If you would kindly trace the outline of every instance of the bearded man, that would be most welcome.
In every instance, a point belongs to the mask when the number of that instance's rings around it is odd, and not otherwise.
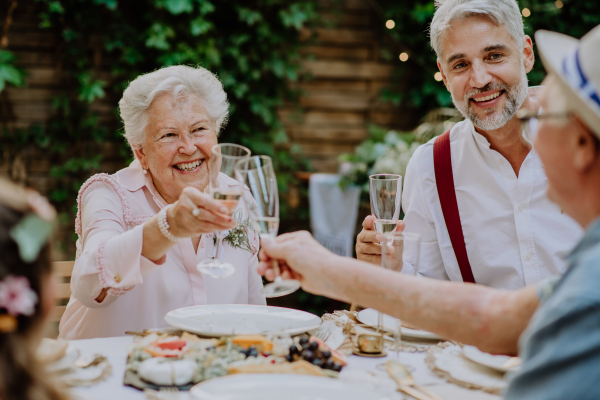
[[[582,235],[581,227],[545,196],[548,185],[543,166],[530,145],[522,140],[522,132],[516,114],[520,108],[537,111],[539,107],[527,85],[527,73],[533,68],[534,58],[531,38],[523,33],[523,24],[516,0],[446,0],[436,2],[437,8],[430,28],[431,44],[438,57],[437,65],[455,105],[465,118],[447,133],[423,145],[416,151],[407,168],[403,197],[405,230],[421,234],[422,256],[418,274],[437,279],[477,283],[501,289],[517,289],[565,272],[565,263],[561,256],[572,248]],[[356,248],[358,259],[381,265],[380,236],[373,229],[373,217],[368,216],[363,223],[363,231],[358,235]]]

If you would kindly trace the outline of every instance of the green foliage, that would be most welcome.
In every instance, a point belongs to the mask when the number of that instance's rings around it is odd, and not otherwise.
[[[15,86],[20,87],[24,86],[25,83],[24,80],[25,75],[23,71],[17,68],[14,64],[16,60],[14,55],[12,52],[5,50],[0,50],[0,92],[5,89],[7,82]]]
[[[410,73],[411,79],[408,86],[395,86],[383,91],[383,98],[395,104],[400,104],[419,110],[422,114],[434,108],[451,106],[451,99],[442,82],[435,81],[434,74],[438,71],[436,63],[436,55],[429,45],[428,28],[435,10],[433,0],[418,0],[407,2],[392,0],[379,0],[386,19],[395,20],[395,27],[391,30],[381,27],[406,49],[389,46],[383,50],[384,56],[397,62],[395,76],[398,82],[407,82],[401,79]],[[596,0],[563,0],[564,7],[558,9],[554,0],[518,0],[520,9],[529,8],[531,16],[524,19],[526,33],[533,38],[534,32],[540,29],[555,31],[579,38],[600,23],[600,3]],[[528,75],[531,85],[539,85],[545,76],[544,69],[536,53],[536,62],[533,69]],[[400,51],[408,51],[409,61],[403,63],[398,61]]]
[[[307,168],[298,149],[291,145],[277,115],[278,108],[287,100],[294,100],[297,94],[288,89],[288,81],[297,79],[299,63],[299,30],[316,17],[315,1],[289,0],[232,0],[228,1],[200,0],[142,0],[133,2],[113,0],[35,0],[41,8],[40,27],[59,33],[65,43],[61,64],[66,77],[65,91],[53,101],[54,115],[46,124],[23,131],[2,133],[2,145],[20,149],[33,145],[46,151],[52,159],[52,176],[57,181],[50,198],[66,213],[72,212],[77,189],[88,176],[101,171],[102,156],[98,146],[113,142],[125,166],[132,156],[119,130],[117,102],[129,82],[139,75],[167,65],[181,64],[202,66],[217,74],[223,83],[231,104],[229,124],[221,134],[220,142],[233,142],[248,146],[255,153],[273,156],[282,190],[295,181],[293,171]],[[20,86],[24,80],[13,65],[14,57],[8,52],[0,51],[0,88],[8,82]],[[96,111],[98,99],[114,106],[113,123]],[[286,205],[282,203],[282,218],[286,213]]]

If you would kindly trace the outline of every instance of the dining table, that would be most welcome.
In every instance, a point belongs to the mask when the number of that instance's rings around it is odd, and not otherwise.
[[[445,400],[498,400],[502,397],[481,391],[468,389],[447,382],[429,369],[425,363],[425,352],[399,352],[389,351],[387,357],[377,358],[368,358],[352,355],[348,356],[348,363],[340,373],[339,378],[351,381],[355,381],[361,377],[368,377],[378,379],[387,379],[387,373],[383,365],[388,358],[396,359],[408,367],[418,385],[425,386]],[[117,337],[99,338],[70,341],[70,345],[76,348],[82,353],[101,354],[106,357],[112,366],[112,374],[105,380],[92,386],[74,388],[73,390],[84,398],[100,400],[137,400],[146,399],[144,392],[122,384],[126,365],[128,346],[134,341],[132,336]],[[181,391],[177,396],[179,400],[193,400],[188,392]],[[396,399],[403,399],[402,394],[395,392]],[[273,379],[277,379],[277,375],[273,374]],[[412,399],[408,396],[404,395],[406,399]]]

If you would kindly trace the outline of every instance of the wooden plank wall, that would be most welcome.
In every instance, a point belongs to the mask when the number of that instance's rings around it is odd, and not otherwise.
[[[393,63],[382,61],[380,55],[380,45],[385,38],[380,27],[384,22],[380,21],[367,0],[345,0],[337,4],[341,9],[331,9],[323,14],[323,20],[335,22],[334,28],[324,26],[311,30],[305,29],[301,35],[308,41],[302,52],[306,58],[303,62],[305,70],[312,77],[297,84],[303,93],[300,99],[301,111],[283,110],[281,116],[294,143],[300,144],[316,172],[336,172],[338,167],[337,158],[341,153],[350,152],[367,137],[369,124],[376,124],[397,129],[411,129],[416,122],[410,113],[380,101],[380,91],[389,84]],[[318,41],[315,45],[308,38],[315,36]]]

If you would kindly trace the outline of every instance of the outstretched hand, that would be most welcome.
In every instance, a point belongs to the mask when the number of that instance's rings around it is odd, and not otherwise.
[[[364,229],[358,234],[356,247],[357,259],[376,265],[380,266],[382,261],[381,258],[381,248],[382,234],[375,231],[374,223],[376,219],[370,215],[365,218],[362,225]],[[399,220],[396,230],[398,232],[404,231],[405,225],[404,221]],[[388,247],[388,254],[394,254],[394,247]]]

